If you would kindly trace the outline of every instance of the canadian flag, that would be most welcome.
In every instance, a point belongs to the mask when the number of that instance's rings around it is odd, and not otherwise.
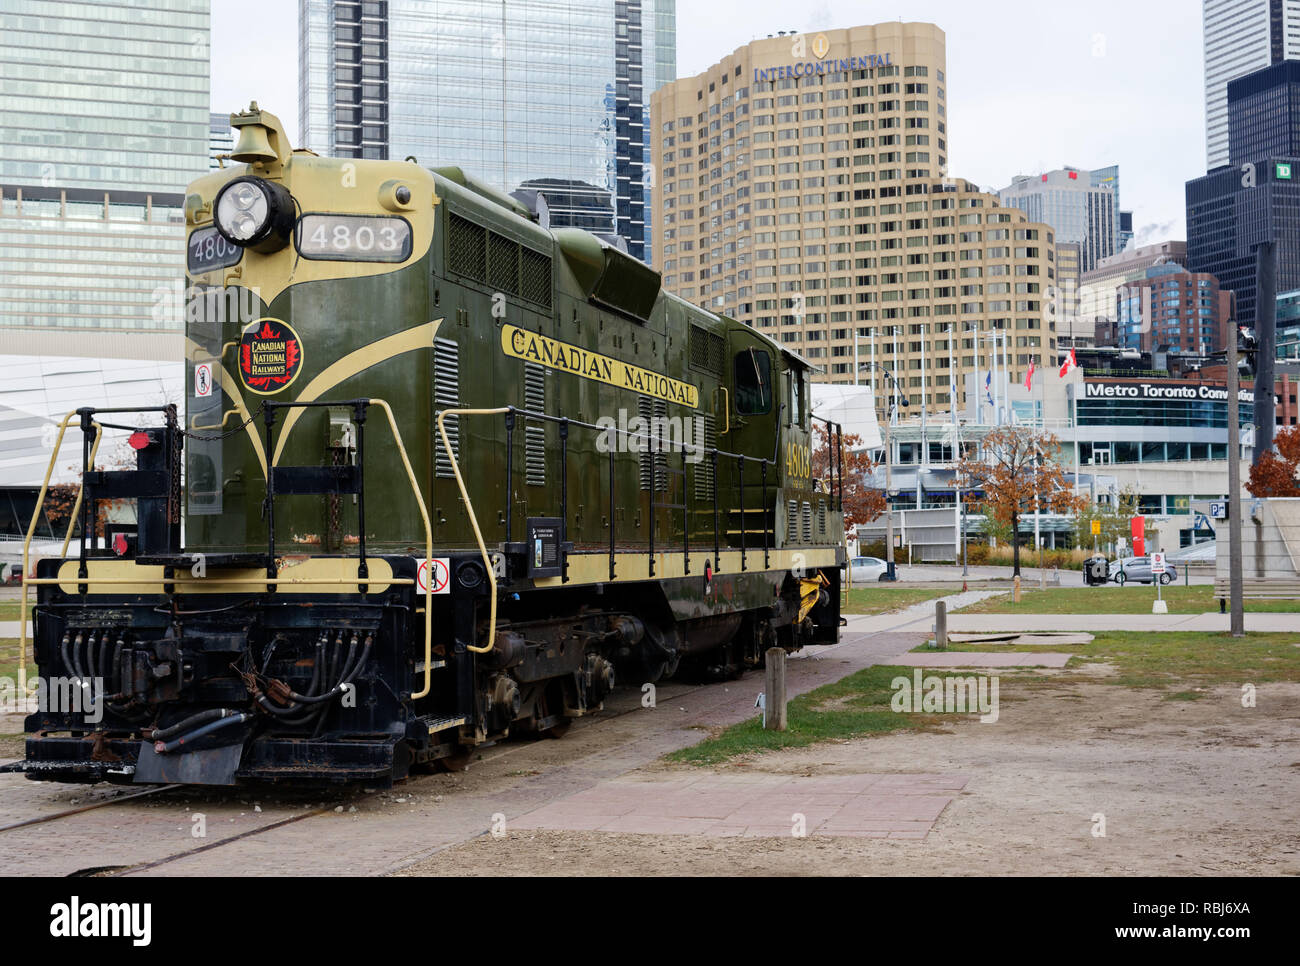
[[[1035,364],[1033,360],[1031,360],[1026,376],[1024,385],[1026,389],[1032,391],[1032,382],[1035,370]]]
[[[1070,370],[1077,367],[1078,365],[1074,349],[1071,348],[1069,355],[1060,366],[1059,373],[1060,378],[1064,379]]]

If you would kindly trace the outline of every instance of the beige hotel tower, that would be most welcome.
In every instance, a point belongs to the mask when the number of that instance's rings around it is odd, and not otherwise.
[[[948,139],[945,34],[938,26],[921,23],[888,23],[812,33],[778,35],[744,45],[698,76],[665,84],[651,98],[652,159],[657,173],[652,255],[666,288],[699,305],[762,329],[822,369],[821,381],[854,383],[855,330],[859,361],[875,359],[894,374],[916,413],[923,401],[932,414],[950,411],[950,385],[956,385],[959,417],[966,403],[967,375],[979,369],[980,396],[998,332],[1010,339],[997,353],[1009,380],[1021,382],[1032,358],[1041,372],[1056,362],[1054,232],[964,181],[947,177]],[[883,377],[863,370],[857,380],[873,384],[882,402],[890,391]]]

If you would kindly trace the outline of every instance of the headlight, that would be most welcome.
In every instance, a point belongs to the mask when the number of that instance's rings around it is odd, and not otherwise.
[[[290,237],[294,220],[294,205],[292,197],[283,186],[257,177],[245,176],[230,182],[221,189],[216,198],[214,208],[214,223],[217,230],[225,239],[233,244],[264,253],[276,252],[287,244]]]

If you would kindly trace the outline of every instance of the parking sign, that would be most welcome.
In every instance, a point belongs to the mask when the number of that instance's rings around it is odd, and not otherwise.
[[[1166,573],[1166,555],[1162,552],[1151,553],[1151,568],[1153,575],[1160,575]]]

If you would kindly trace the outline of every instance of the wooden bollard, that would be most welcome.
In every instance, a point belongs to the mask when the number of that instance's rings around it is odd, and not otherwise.
[[[1021,603],[1021,576],[1018,574],[1013,577],[1013,603]]]
[[[787,730],[786,685],[785,676],[787,654],[785,650],[777,647],[766,650],[765,706],[764,729],[782,731]]]
[[[934,647],[938,649],[947,648],[947,625],[946,602],[941,599],[935,602],[935,636]]]

